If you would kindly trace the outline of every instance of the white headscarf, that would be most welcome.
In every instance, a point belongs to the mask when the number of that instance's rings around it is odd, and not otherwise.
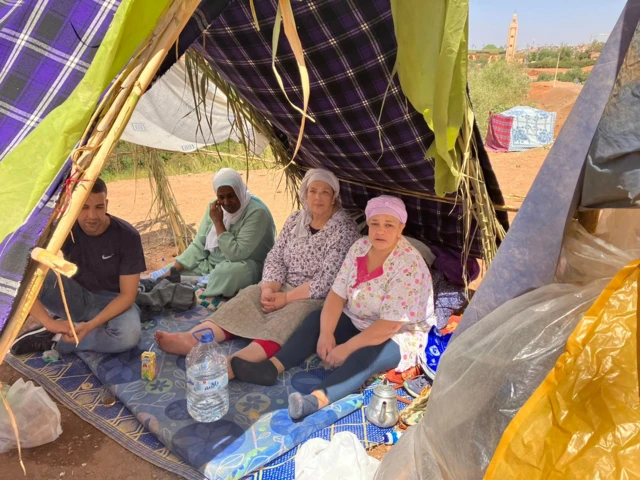
[[[312,215],[309,207],[307,203],[307,198],[308,188],[311,183],[317,181],[321,181],[327,183],[333,190],[334,194],[333,199],[340,208],[340,200],[339,196],[340,190],[340,186],[338,178],[330,171],[323,169],[310,169],[305,175],[302,181],[299,191],[299,198],[303,208],[301,213],[298,218],[297,223],[294,230],[294,234],[298,237],[305,237],[310,234],[306,227],[312,222]]]
[[[227,230],[242,216],[252,198],[247,186],[238,172],[229,168],[222,168],[213,176],[213,187],[216,194],[218,189],[223,186],[231,187],[234,191],[240,202],[240,207],[237,212],[230,214],[223,207],[223,224]],[[205,250],[212,251],[218,246],[218,236],[214,225],[207,235],[205,246]]]

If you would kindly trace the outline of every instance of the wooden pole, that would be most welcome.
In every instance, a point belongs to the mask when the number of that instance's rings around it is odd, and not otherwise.
[[[128,75],[121,84],[122,91],[111,91],[115,96],[115,101],[103,100],[100,105],[110,107],[99,122],[92,141],[87,142],[91,147],[82,149],[82,160],[90,162],[85,170],[79,174],[86,182],[78,183],[73,191],[66,211],[62,216],[49,241],[46,250],[53,254],[57,254],[68,235],[90,193],[92,187],[125,128],[141,96],[150,84],[167,53],[173,46],[184,27],[199,4],[199,0],[175,0],[169,6],[141,51],[133,57],[140,64],[131,69],[129,65],[125,70]],[[33,276],[26,288],[14,313],[6,325],[4,333],[0,338],[0,364],[2,363],[11,344],[18,334],[39,293],[49,268],[45,265],[39,263]],[[127,96],[123,98],[123,90],[130,90]],[[113,119],[112,126],[106,123]],[[97,137],[104,138],[96,142]],[[119,85],[118,80],[113,85]]]
[[[590,210],[578,212],[578,221],[585,229],[589,234],[595,233],[599,221],[600,215],[600,210]]]
[[[556,86],[557,77],[560,58],[561,48],[558,51],[557,65],[556,66],[554,80],[553,88],[557,87]]]

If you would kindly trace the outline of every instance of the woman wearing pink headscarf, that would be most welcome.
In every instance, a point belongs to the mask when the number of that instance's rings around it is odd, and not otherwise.
[[[292,419],[300,419],[357,390],[373,374],[395,368],[400,372],[414,366],[423,358],[429,328],[434,316],[433,291],[430,272],[421,255],[402,235],[407,219],[407,213],[403,202],[396,197],[382,196],[369,201],[365,210],[369,232],[368,237],[359,240],[351,247],[321,311],[310,314],[277,354],[271,360],[255,363],[235,357],[231,361],[232,369],[239,380],[262,385],[274,385],[280,373],[299,364],[315,351],[328,366],[336,368],[311,395],[303,395],[295,391],[289,397],[289,413]]]

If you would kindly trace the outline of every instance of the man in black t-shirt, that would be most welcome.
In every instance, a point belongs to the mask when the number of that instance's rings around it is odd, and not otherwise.
[[[77,347],[66,315],[57,276],[52,272],[47,275],[39,299],[35,301],[30,313],[42,326],[21,335],[13,344],[11,350],[13,354],[23,354],[56,349],[62,354],[78,351],[95,351],[103,353],[117,353],[129,350],[138,344],[141,331],[139,310],[135,303],[140,275],[146,269],[140,234],[128,223],[107,213],[107,187],[103,180],[97,179],[85,204],[62,249],[65,259],[77,265],[78,273],[71,279],[61,276],[66,299],[79,341]]]

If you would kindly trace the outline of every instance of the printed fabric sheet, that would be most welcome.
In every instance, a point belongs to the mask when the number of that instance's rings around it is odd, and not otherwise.
[[[363,398],[360,394],[351,395],[314,414],[299,422],[293,422],[289,417],[287,409],[287,396],[295,390],[309,394],[327,372],[321,367],[310,365],[306,369],[296,368],[282,374],[277,385],[270,387],[262,387],[234,380],[229,383],[229,411],[222,419],[211,423],[200,423],[193,420],[187,411],[185,357],[157,352],[158,376],[152,381],[141,380],[141,353],[154,344],[153,336],[157,330],[176,332],[189,330],[210,315],[207,309],[200,307],[183,313],[166,312],[144,323],[140,347],[118,355],[110,355],[87,352],[79,354],[103,384],[107,385],[148,430],[156,435],[160,441],[192,467],[200,471],[210,480],[225,479],[238,479],[262,467],[300,443],[314,433],[334,423],[362,406]],[[246,344],[241,339],[220,344],[224,354],[228,355]]]

